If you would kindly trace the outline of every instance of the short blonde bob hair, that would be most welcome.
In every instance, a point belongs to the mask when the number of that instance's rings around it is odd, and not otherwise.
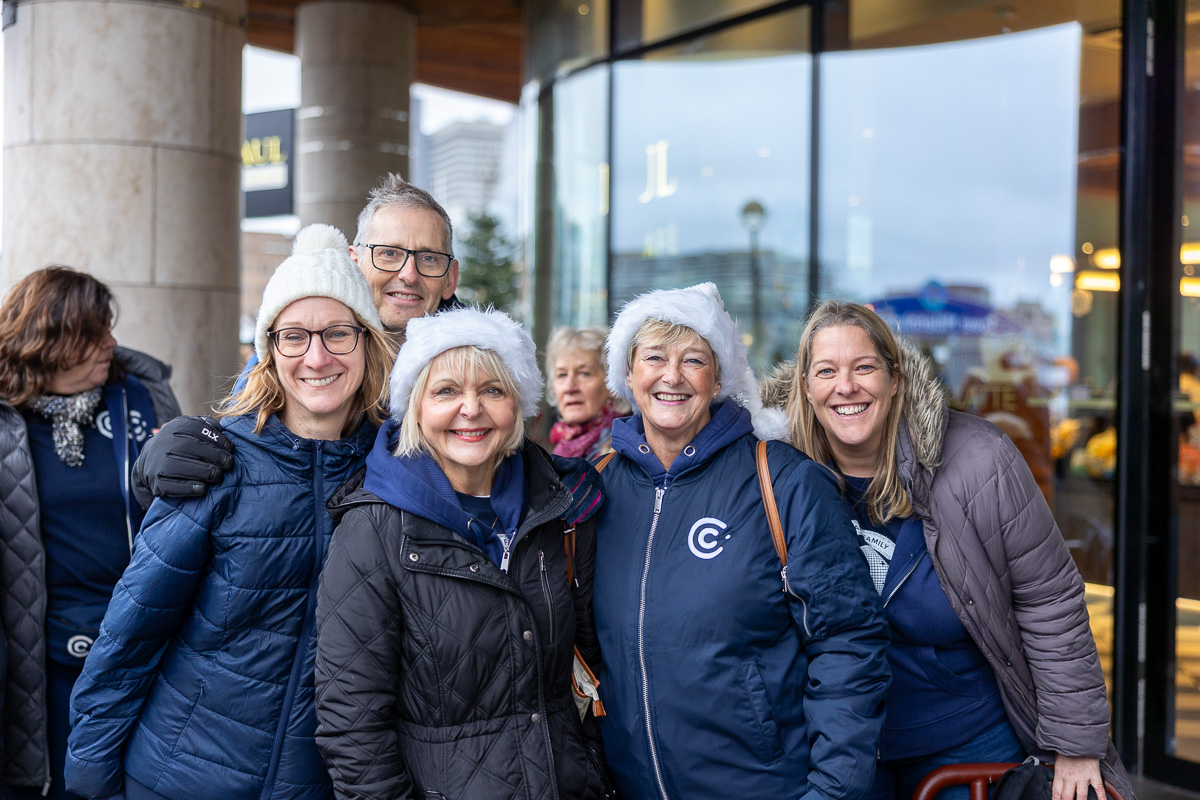
[[[400,428],[397,445],[393,454],[398,457],[408,457],[423,452],[433,455],[433,451],[419,424],[421,399],[425,395],[432,366],[440,363],[446,367],[455,381],[461,384],[477,371],[498,382],[514,404],[514,429],[504,441],[492,467],[493,471],[498,468],[501,461],[519,448],[524,438],[525,426],[521,411],[521,397],[515,381],[499,355],[494,351],[470,345],[448,349],[429,361],[416,376]]]
[[[364,348],[364,375],[359,391],[353,396],[351,411],[341,435],[348,436],[359,427],[364,417],[378,427],[386,418],[386,405],[388,385],[388,367],[395,360],[395,352],[385,334],[373,328],[355,312],[355,323],[364,328],[358,345]],[[235,391],[221,401],[215,412],[218,417],[228,417],[252,413],[256,414],[255,433],[260,433],[271,415],[283,411],[287,399],[276,369],[276,354],[274,346],[268,346],[266,359],[255,364],[247,374],[245,384],[241,391]]]
[[[899,427],[905,411],[905,377],[902,370],[900,346],[895,334],[885,321],[871,309],[856,303],[831,300],[822,303],[811,313],[802,332],[796,359],[796,369],[786,410],[790,425],[789,433],[793,445],[821,464],[836,465],[825,430],[818,421],[806,389],[812,362],[813,339],[821,331],[832,327],[847,326],[860,328],[866,332],[888,374],[898,385],[895,397],[884,420],[884,436],[873,478],[865,498],[871,523],[883,524],[894,518],[906,518],[914,512],[900,478],[897,454]]]

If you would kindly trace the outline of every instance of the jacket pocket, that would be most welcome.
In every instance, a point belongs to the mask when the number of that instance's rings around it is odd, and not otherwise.
[[[785,754],[773,709],[761,670],[761,666],[757,658],[743,660],[740,665],[740,676],[757,732],[760,754],[766,763],[775,762]]]
[[[549,643],[554,644],[556,639],[557,623],[553,598],[549,578],[546,567],[544,551],[539,548],[538,552],[540,572],[540,584],[547,607],[549,631]]]

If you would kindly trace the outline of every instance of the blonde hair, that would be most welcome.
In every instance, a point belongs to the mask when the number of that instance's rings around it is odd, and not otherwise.
[[[498,382],[512,400],[516,419],[513,431],[502,444],[491,470],[495,471],[502,460],[516,451],[524,439],[525,428],[521,410],[521,397],[516,383],[501,357],[494,351],[468,344],[445,351],[429,361],[416,376],[401,425],[394,455],[401,457],[412,456],[422,452],[434,454],[419,424],[420,403],[427,387],[432,366],[437,363],[443,364],[456,382],[464,383],[469,375],[477,371]]]
[[[395,359],[395,352],[387,336],[372,327],[355,312],[355,322],[364,328],[359,346],[364,348],[364,373],[362,383],[352,401],[351,411],[341,435],[346,436],[358,428],[364,417],[377,426],[384,422],[388,385],[389,367]],[[277,357],[274,347],[268,346],[266,359],[255,364],[247,374],[245,384],[241,391],[235,391],[222,400],[214,412],[219,417],[228,417],[256,413],[255,433],[261,433],[269,417],[282,411],[287,398],[275,367]]]
[[[858,327],[867,333],[888,375],[898,383],[898,388],[884,421],[884,434],[873,478],[865,498],[869,516],[872,524],[883,524],[894,518],[906,518],[914,512],[901,480],[897,456],[899,426],[904,414],[905,377],[902,371],[899,341],[887,323],[872,310],[860,304],[831,300],[822,303],[810,314],[800,338],[792,387],[786,410],[789,420],[789,432],[793,445],[821,464],[836,464],[826,432],[819,422],[806,390],[806,384],[811,366],[813,341],[817,333],[828,328],[843,326]]]
[[[626,368],[632,372],[634,355],[640,346],[665,348],[676,344],[697,342],[703,345],[711,355],[714,374],[719,380],[720,372],[720,364],[717,354],[708,341],[692,328],[679,324],[649,317],[639,327],[632,338],[626,356]]]

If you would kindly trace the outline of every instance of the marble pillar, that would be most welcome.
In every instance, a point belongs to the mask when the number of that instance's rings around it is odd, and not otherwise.
[[[296,26],[296,52],[301,61],[301,107],[297,113],[296,211],[303,226],[317,221],[336,225],[353,243],[358,216],[369,192],[387,172],[398,172],[408,178],[409,87],[415,77],[415,16],[396,5],[345,0],[317,0],[298,7]]]
[[[204,413],[237,370],[241,105],[241,55],[245,40],[245,0],[203,0],[197,3],[152,3],[117,0],[26,0],[15,7],[15,20],[4,31],[4,191],[2,288],[6,291],[21,276],[55,262],[89,272],[113,287],[120,307],[115,333],[122,344],[146,351],[174,365],[172,384],[186,413]]]

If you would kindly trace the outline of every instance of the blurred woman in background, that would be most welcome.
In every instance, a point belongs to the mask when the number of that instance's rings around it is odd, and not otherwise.
[[[581,328],[562,327],[554,331],[547,346],[545,362],[551,396],[551,405],[557,408],[560,418],[552,427],[550,435],[554,455],[584,458],[590,460],[612,451],[611,428],[614,419],[630,415],[629,404],[615,398],[607,389],[604,350],[606,331],[601,328]]]

